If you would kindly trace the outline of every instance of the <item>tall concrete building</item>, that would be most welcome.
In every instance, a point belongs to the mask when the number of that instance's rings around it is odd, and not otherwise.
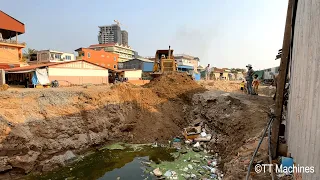
[[[116,43],[120,44],[122,43],[122,39],[121,30],[120,26],[116,24],[114,24],[110,26],[99,26],[100,30],[98,36],[99,45],[100,44]]]
[[[121,31],[122,41],[122,45],[128,46],[128,32],[124,30]]]
[[[128,46],[128,32],[124,30],[121,30],[121,27],[117,24],[112,24],[114,25],[106,26],[99,26],[100,32],[99,30],[98,38],[99,44],[118,43],[116,44]]]

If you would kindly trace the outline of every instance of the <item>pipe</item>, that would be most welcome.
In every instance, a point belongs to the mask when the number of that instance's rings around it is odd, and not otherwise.
[[[168,58],[166,59],[170,59],[171,54],[170,49],[170,45],[169,47]]]
[[[255,150],[250,162],[247,173],[246,178],[246,180],[249,180],[249,176],[250,176],[251,169],[253,162],[254,158],[256,155],[258,151],[258,150],[260,147],[265,136],[268,129],[270,129],[272,123],[274,119],[274,115],[271,113],[270,114],[269,113],[270,119],[264,131],[262,136],[256,149]]]
[[[268,148],[269,160],[269,164],[274,164],[272,163],[271,148],[271,129],[269,126],[268,135]],[[271,168],[271,174],[272,180],[274,180],[274,172],[272,166]]]

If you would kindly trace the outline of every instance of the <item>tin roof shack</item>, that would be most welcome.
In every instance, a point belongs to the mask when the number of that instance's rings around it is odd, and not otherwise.
[[[29,77],[29,82],[33,88],[35,84],[36,85],[43,85],[50,84],[51,81],[57,80],[61,86],[79,85],[86,84],[103,84],[108,83],[108,69],[83,60],[77,60],[79,61],[74,61],[54,63],[40,64],[21,67],[6,69],[6,81],[10,84],[19,84],[24,83],[26,77]]]

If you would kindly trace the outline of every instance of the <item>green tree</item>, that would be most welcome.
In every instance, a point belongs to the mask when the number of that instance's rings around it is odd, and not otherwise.
[[[27,59],[30,59],[31,55],[37,53],[37,50],[29,48],[26,50],[24,50],[23,54],[23,58],[22,58],[25,63]]]

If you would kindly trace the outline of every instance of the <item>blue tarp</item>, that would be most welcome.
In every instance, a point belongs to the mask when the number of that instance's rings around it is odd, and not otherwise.
[[[38,79],[36,73],[37,72],[33,72],[32,80],[32,84],[35,85],[39,84]]]
[[[195,80],[198,81],[201,79],[201,74],[199,73],[194,73],[193,75]]]

